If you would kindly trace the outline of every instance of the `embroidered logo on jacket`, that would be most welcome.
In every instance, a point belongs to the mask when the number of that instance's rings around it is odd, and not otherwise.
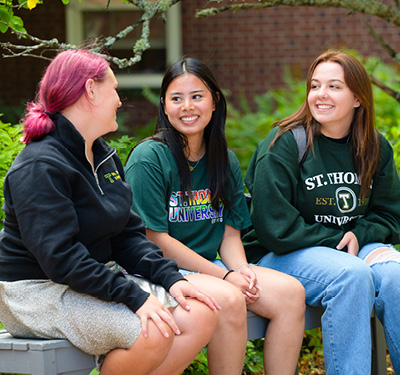
[[[121,178],[120,174],[119,173],[117,169],[116,171],[108,173],[107,172],[104,176],[105,179],[109,180],[109,182],[113,183],[117,180]]]

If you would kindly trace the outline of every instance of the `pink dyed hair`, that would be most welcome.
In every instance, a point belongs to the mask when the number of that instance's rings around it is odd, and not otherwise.
[[[71,50],[60,52],[53,60],[47,68],[38,87],[38,91],[35,100],[27,103],[27,111],[22,121],[24,124],[24,136],[22,141],[27,144],[33,141],[38,140],[53,130],[55,126],[49,115],[60,111],[74,104],[85,92],[85,84],[88,79],[99,81],[103,80],[107,72],[108,62],[101,56],[85,50]]]

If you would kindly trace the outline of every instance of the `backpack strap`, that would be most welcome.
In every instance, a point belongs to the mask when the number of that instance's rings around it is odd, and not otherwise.
[[[294,136],[295,139],[298,146],[298,162],[300,167],[302,166],[306,158],[308,153],[307,144],[307,138],[305,128],[301,125],[297,125],[297,126],[293,128],[290,130]]]

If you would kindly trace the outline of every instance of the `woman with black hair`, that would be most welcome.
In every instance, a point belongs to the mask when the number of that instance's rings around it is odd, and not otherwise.
[[[221,307],[217,329],[208,345],[209,374],[228,375],[238,375],[242,373],[247,339],[246,318],[246,308],[271,320],[265,335],[264,364],[266,374],[293,374],[296,367],[304,329],[304,291],[300,283],[290,276],[271,270],[248,265],[241,240],[240,231],[251,225],[250,219],[243,192],[243,183],[239,163],[233,152],[228,149],[225,134],[226,104],[224,96],[213,75],[205,64],[193,58],[187,58],[177,62],[166,72],[162,84],[160,96],[159,116],[154,136],[142,142],[135,148],[126,165],[126,177],[133,189],[133,208],[142,218],[145,224],[147,236],[161,248],[166,256],[175,260],[187,279],[212,295]]]

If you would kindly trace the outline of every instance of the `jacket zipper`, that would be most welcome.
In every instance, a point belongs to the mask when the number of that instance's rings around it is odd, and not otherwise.
[[[109,159],[116,153],[116,150],[114,148],[113,152],[100,162],[95,169],[93,173],[94,173],[95,180],[99,190],[102,196],[104,193],[100,185],[97,172],[100,166],[106,162]]]

